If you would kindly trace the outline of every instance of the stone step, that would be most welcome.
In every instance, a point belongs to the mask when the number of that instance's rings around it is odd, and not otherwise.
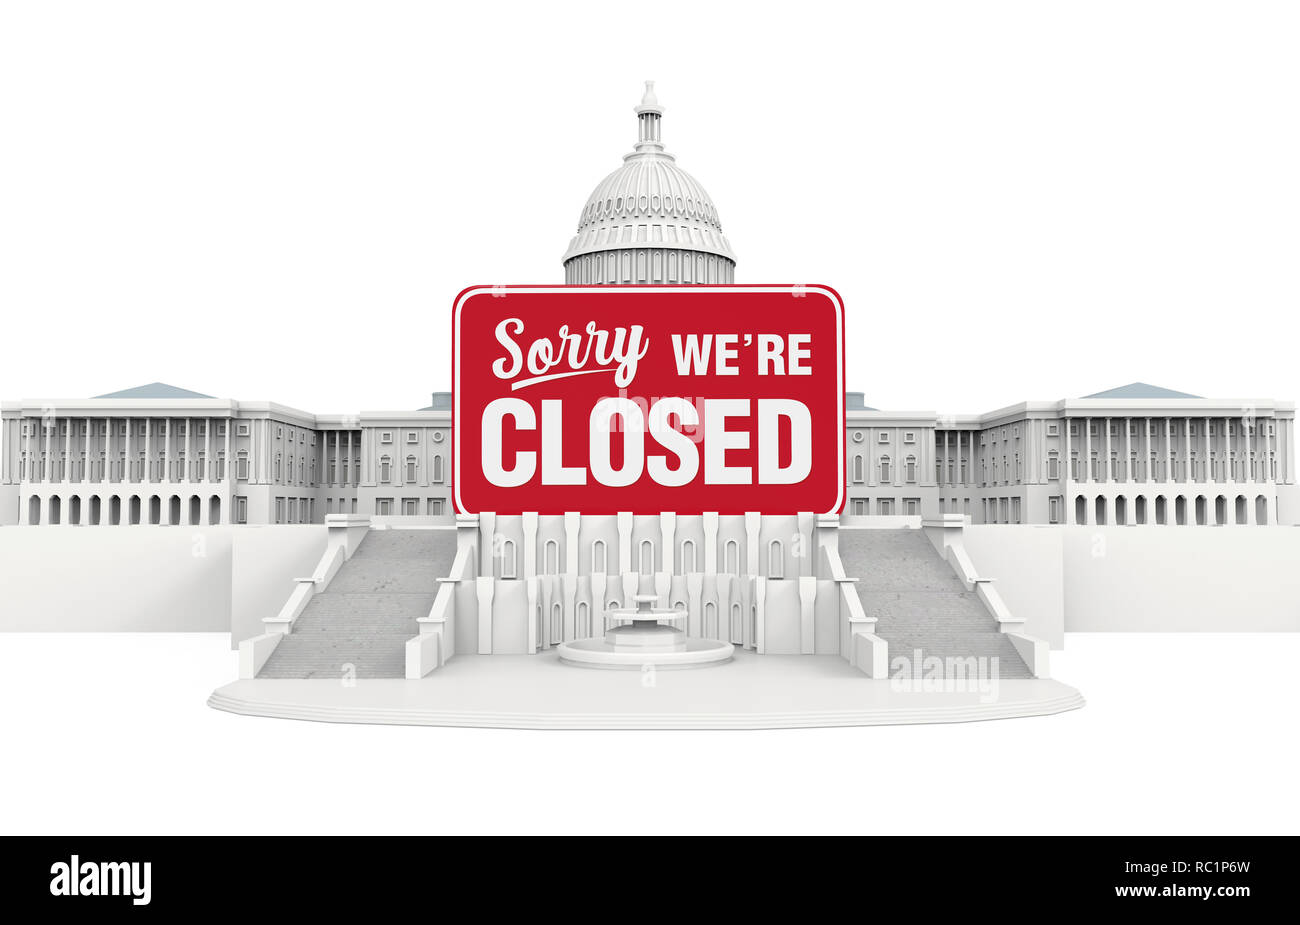
[[[353,557],[340,570],[326,590],[332,593],[435,593],[438,589],[438,577],[445,577],[449,568],[440,569],[429,560],[362,558]]]
[[[456,542],[454,530],[417,530],[387,529],[369,531],[353,555],[352,559],[435,559],[449,553],[454,557]],[[446,565],[450,568],[450,559]]]
[[[369,530],[356,551],[322,592],[313,596],[291,632],[281,641],[257,677],[262,678],[402,678],[405,673],[405,643],[418,633],[418,618],[428,615],[439,588],[438,579],[447,575],[455,556],[456,538],[454,530]]]
[[[914,658],[918,649],[923,657],[996,659],[999,678],[1026,678],[1032,676],[1009,638],[1001,633],[996,620],[975,594],[967,590],[951,567],[920,529],[892,530],[844,530],[839,535],[840,554],[848,576],[859,579],[855,587],[867,616],[876,618],[876,633],[888,642],[891,662],[896,657]]]

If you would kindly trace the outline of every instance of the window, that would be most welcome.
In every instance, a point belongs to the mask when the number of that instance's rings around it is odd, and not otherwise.
[[[865,480],[865,473],[864,458],[860,455],[856,455],[853,460],[853,481],[856,483],[863,483]]]
[[[852,503],[852,511],[855,516],[865,516],[868,512],[868,501],[865,499],[854,499]]]
[[[891,481],[890,462],[890,457],[883,455],[880,459],[880,482],[887,483]]]
[[[234,498],[235,506],[235,514],[234,519],[237,524],[247,524],[247,498],[242,496],[237,496]]]
[[[1054,524],[1060,523],[1060,505],[1061,499],[1058,497],[1049,497],[1049,509],[1048,513],[1049,519],[1049,523]]]
[[[889,443],[889,436],[887,432],[882,431],[878,435],[878,443],[883,444]]]
[[[390,515],[392,512],[393,498],[376,498],[376,508],[375,513],[378,515]]]
[[[237,436],[249,436],[249,422],[239,422],[237,426]]]
[[[861,431],[854,431],[852,435],[853,442],[862,442],[864,439],[864,433]]]
[[[419,514],[419,500],[415,498],[402,498],[402,514],[406,516],[413,516]]]
[[[905,432],[904,437],[904,442],[909,444],[916,443],[915,432]]]
[[[386,455],[381,457],[379,470],[380,482],[388,484],[391,480],[391,458]]]
[[[1048,422],[1046,430],[1048,436],[1059,436],[1059,425],[1055,422]]]
[[[405,482],[412,483],[416,481],[417,463],[415,456],[407,456],[405,463]]]
[[[406,442],[409,444],[414,444],[418,443],[418,436],[416,431],[408,431],[406,435]]]
[[[517,569],[515,543],[512,539],[502,538],[500,542],[500,579],[516,579]]]
[[[392,443],[392,432],[388,431],[382,431],[380,437],[380,442],[384,444],[388,444]]]
[[[446,435],[441,431],[434,431],[432,435],[432,440],[437,443],[442,443]]]
[[[249,461],[247,451],[240,450],[237,455],[236,468],[236,478],[242,480],[247,480],[249,477]]]
[[[878,501],[878,513],[885,516],[892,515],[894,511],[892,498],[880,498]]]
[[[781,579],[784,577],[784,555],[782,543],[778,540],[772,540],[769,545],[768,578]]]
[[[921,513],[920,506],[920,498],[903,498],[903,513],[909,516],[917,516]]]
[[[444,499],[438,498],[428,499],[427,511],[429,515],[439,516],[444,514]]]
[[[436,484],[442,484],[444,480],[444,465],[443,458],[439,455],[435,455],[433,459],[433,476],[432,481]]]
[[[1069,424],[1069,436],[1078,436],[1078,425],[1073,423]]]
[[[688,539],[681,542],[681,566],[680,570],[683,574],[693,572],[697,570],[696,557],[696,548],[693,540]]]
[[[1049,480],[1056,480],[1060,478],[1060,464],[1059,455],[1055,452],[1049,454],[1047,469],[1047,476]]]
[[[914,456],[908,456],[906,460],[906,481],[913,484],[916,480],[916,460]]]
[[[607,558],[607,550],[606,543],[602,540],[597,540],[593,542],[591,551],[592,561],[592,566],[591,570],[593,574],[606,574],[608,569]]]

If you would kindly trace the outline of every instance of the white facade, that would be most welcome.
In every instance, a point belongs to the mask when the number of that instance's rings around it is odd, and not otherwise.
[[[317,416],[273,403],[196,398],[103,398],[82,400],[28,400],[0,404],[0,524],[76,526],[323,523],[326,513],[365,513],[389,516],[450,518],[450,412],[446,407],[416,411]]]

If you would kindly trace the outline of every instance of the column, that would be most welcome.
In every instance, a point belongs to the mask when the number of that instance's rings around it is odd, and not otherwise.
[[[1268,482],[1273,481],[1273,436],[1269,432],[1269,428],[1274,422],[1270,420],[1264,422],[1264,479],[1261,481]],[[1273,502],[1270,498],[1269,503],[1269,512],[1273,507]]]
[[[33,473],[33,467],[35,463],[32,451],[32,444],[33,432],[39,425],[39,419],[34,419],[29,421],[25,418],[23,419],[27,424],[27,433],[25,439],[25,450],[26,460],[24,468],[24,477],[27,482],[34,482]],[[24,512],[23,517],[27,516]]]
[[[1124,431],[1124,456],[1123,465],[1125,477],[1124,481],[1130,483],[1134,481],[1133,465],[1131,447],[1131,418],[1126,417],[1121,419],[1121,426]]]
[[[1063,415],[1060,419],[1063,438],[1061,459],[1060,482],[1062,511],[1061,516],[1061,523],[1070,524],[1075,522],[1074,507],[1074,502],[1071,496],[1071,452],[1070,421],[1067,416]]]
[[[1211,419],[1207,416],[1204,420],[1204,430],[1203,437],[1205,445],[1204,455],[1206,460],[1204,471],[1205,475],[1204,482],[1210,483],[1213,478],[1213,471],[1211,465],[1211,461],[1213,453],[1212,443],[1210,437],[1210,427]],[[1211,512],[1209,508],[1209,500],[1207,497],[1207,525],[1212,522]]]
[[[1103,432],[1104,444],[1101,456],[1101,467],[1105,476],[1103,482],[1114,482],[1116,474],[1113,470],[1111,462],[1113,447],[1111,436],[1112,417],[1105,417],[1103,421],[1104,434]]]
[[[1084,440],[1084,448],[1082,456],[1082,464],[1081,468],[1083,475],[1082,481],[1086,483],[1092,481],[1093,474],[1091,470],[1090,462],[1091,458],[1091,418],[1085,416],[1082,420],[1082,424]]]
[[[73,427],[72,417],[64,418],[64,438],[63,467],[60,481],[65,483],[70,481],[71,449],[71,438]],[[66,519],[71,508],[61,512],[62,522],[67,523]]]

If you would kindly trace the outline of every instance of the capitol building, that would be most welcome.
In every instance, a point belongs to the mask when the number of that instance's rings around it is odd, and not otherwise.
[[[329,513],[365,514],[381,522],[417,518],[452,519],[449,394],[435,392],[429,405],[419,409],[319,415],[266,401],[228,400],[157,383],[86,399],[29,399],[0,403],[0,524],[79,526],[321,523]],[[951,416],[870,409],[859,392],[847,394],[845,518],[965,516],[973,523],[1225,526],[1288,523],[1300,521],[1294,449],[1294,403],[1262,399],[1210,399],[1138,383],[1072,400],[1029,401],[987,413]],[[580,211],[576,232],[562,258],[566,284],[730,284],[737,262],[715,205],[701,184],[679,166],[662,142],[662,109],[650,84],[637,110],[637,141],[621,166],[598,184]]]
[[[845,502],[839,514],[457,512],[453,506],[451,394],[439,391],[420,409],[318,414],[270,402],[221,398],[155,383],[91,398],[17,400],[0,403],[0,527],[101,529],[21,535],[35,538],[118,537],[120,568],[149,569],[152,530],[114,534],[111,528],[185,526],[223,531],[231,544],[258,539],[240,526],[301,525],[298,531],[262,531],[285,550],[315,524],[323,552],[312,575],[284,572],[236,588],[293,588],[286,602],[249,604],[257,625],[230,623],[246,680],[337,678],[341,664],[360,678],[422,678],[456,655],[531,655],[595,639],[635,604],[656,606],[686,638],[759,654],[834,656],[873,678],[887,677],[889,653],[992,660],[1004,678],[1046,678],[1050,635],[1057,646],[1066,611],[1111,614],[1113,603],[1064,595],[1061,562],[1078,558],[1063,538],[1071,526],[1169,528],[1171,532],[1120,531],[1131,537],[1265,538],[1268,531],[1197,533],[1196,528],[1260,528],[1300,522],[1294,442],[1295,405],[1266,399],[1210,399],[1138,383],[1075,399],[1027,402],[981,414],[953,415],[870,408],[860,391],[845,394]],[[569,285],[733,284],[737,261],[714,201],[664,147],[662,108],[649,82],[636,112],[637,136],[632,152],[589,195],[562,261]],[[986,538],[981,556],[1010,575],[1006,599],[978,568],[962,536],[987,525],[1058,527],[1050,563],[1041,538],[1019,535],[1016,558],[990,557]],[[1093,573],[1090,588],[1119,588],[1124,601],[1144,579],[1126,573],[1101,582]],[[1181,546],[1168,554],[1184,564],[1214,552]],[[140,626],[141,614],[127,607],[114,617],[124,626]],[[1236,553],[1247,563],[1267,546],[1248,542]],[[1055,585],[1034,582],[1043,568],[1055,569]],[[251,554],[237,561],[261,565],[269,557]]]

